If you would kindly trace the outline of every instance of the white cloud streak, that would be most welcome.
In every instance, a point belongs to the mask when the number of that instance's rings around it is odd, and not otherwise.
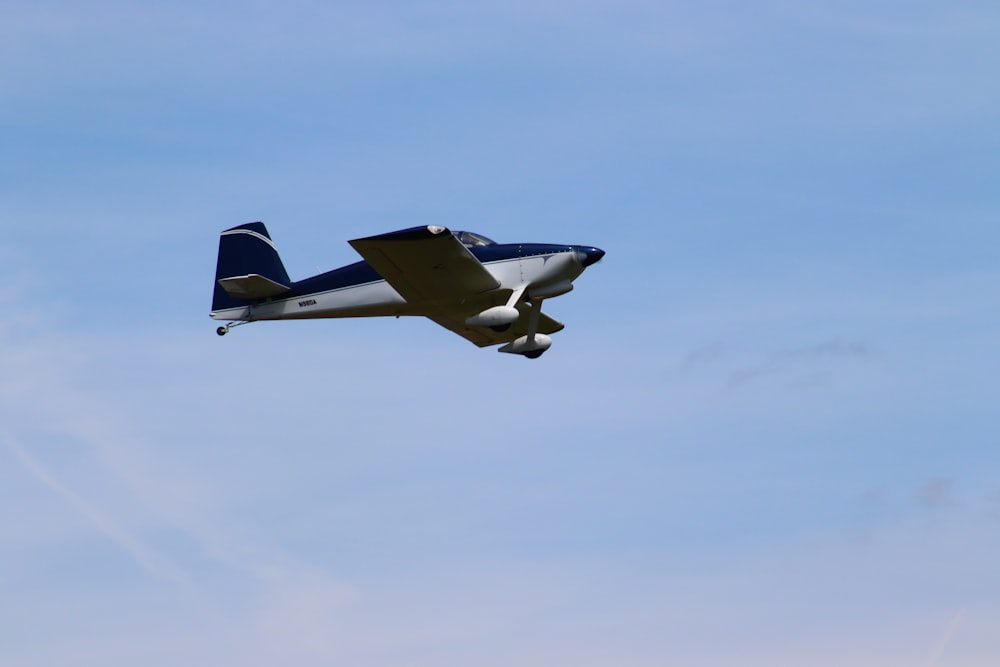
[[[963,608],[958,611],[948,624],[928,658],[924,664],[924,667],[938,667],[946,653],[948,646],[953,640],[964,620],[967,611]]]
[[[116,521],[61,482],[27,452],[28,451],[8,434],[3,434],[3,442],[5,447],[36,480],[65,501],[82,517],[101,533],[124,551],[134,560],[136,564],[150,575],[173,583],[182,588],[189,588],[190,581],[186,574],[161,554],[157,552],[120,526]]]

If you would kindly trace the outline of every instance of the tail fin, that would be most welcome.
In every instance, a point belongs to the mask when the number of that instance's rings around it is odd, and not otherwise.
[[[251,222],[221,232],[219,247],[212,308],[213,312],[233,308],[245,307],[255,301],[280,294],[290,289],[291,281],[264,224],[260,222]]]

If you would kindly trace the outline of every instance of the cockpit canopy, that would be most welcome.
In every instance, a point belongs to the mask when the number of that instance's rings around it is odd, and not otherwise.
[[[468,247],[480,247],[497,244],[496,242],[486,237],[476,233],[465,231],[453,231],[455,237],[464,245]]]

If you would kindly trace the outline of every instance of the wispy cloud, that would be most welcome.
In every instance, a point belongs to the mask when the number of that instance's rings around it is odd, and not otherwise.
[[[940,662],[946,653],[948,647],[952,642],[956,634],[962,625],[966,615],[966,609],[959,610],[949,622],[932,651],[927,660],[923,663],[924,667],[936,667]]]
[[[189,588],[190,581],[186,574],[175,565],[170,560],[147,545],[123,528],[107,514],[79,495],[59,480],[26,451],[26,449],[8,434],[3,434],[3,443],[6,448],[37,481],[64,500],[96,529],[124,551],[144,570],[152,576],[169,581],[184,588]]]
[[[711,364],[717,361],[724,355],[725,348],[720,342],[714,342],[699,347],[685,354],[681,362],[681,369],[685,371],[692,371]]]
[[[929,480],[914,489],[912,496],[914,502],[921,508],[930,510],[941,508],[950,504],[953,500],[954,490],[953,492],[954,482],[952,479],[940,477]]]
[[[745,368],[732,373],[728,382],[729,387],[739,387],[766,377],[791,373],[801,373],[815,370],[821,364],[864,361],[872,358],[874,354],[868,346],[862,342],[846,341],[838,338],[813,345],[783,350],[773,353],[767,361],[759,365]]]

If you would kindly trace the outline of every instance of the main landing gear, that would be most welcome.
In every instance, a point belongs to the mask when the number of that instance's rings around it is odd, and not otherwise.
[[[529,315],[528,331],[526,337],[529,349],[522,353],[525,358],[530,359],[537,359],[547,350],[551,342],[546,345],[539,340],[537,333],[541,311],[542,303],[542,299],[530,299],[529,302],[531,308]]]
[[[499,348],[498,352],[517,354],[529,359],[538,359],[553,343],[548,335],[538,332],[541,314],[542,299],[535,298],[528,300],[529,311],[526,334],[511,341]]]

